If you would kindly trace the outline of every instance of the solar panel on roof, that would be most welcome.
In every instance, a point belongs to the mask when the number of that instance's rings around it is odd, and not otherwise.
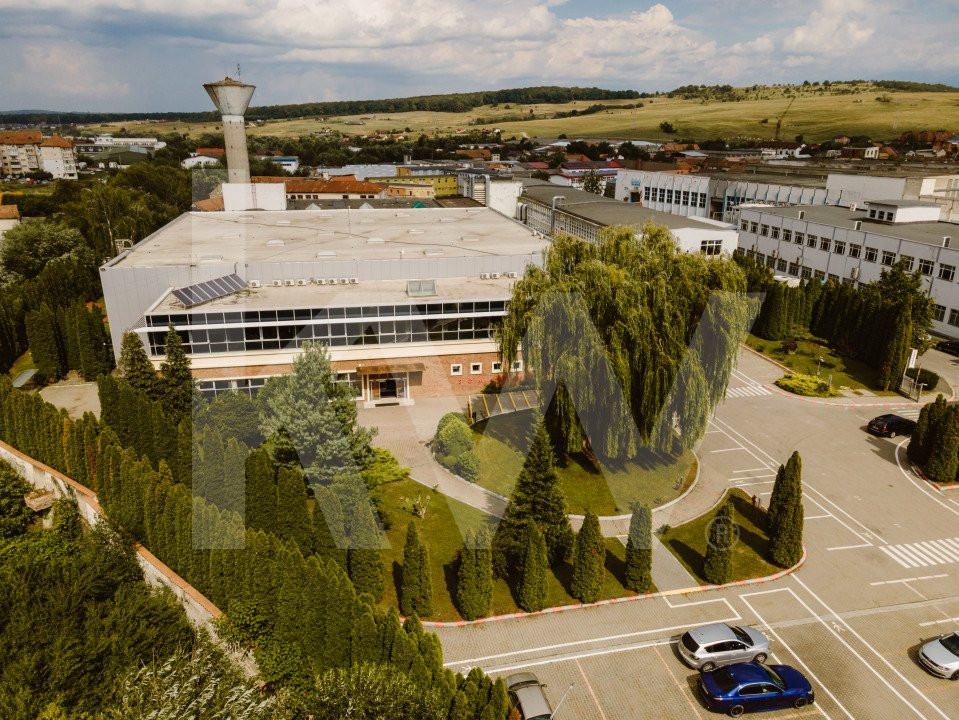
[[[229,275],[178,289],[172,290],[174,296],[186,307],[190,307],[234,293],[247,288],[247,282],[234,273]]]

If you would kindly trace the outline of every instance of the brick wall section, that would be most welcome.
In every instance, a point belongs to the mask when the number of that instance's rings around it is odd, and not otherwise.
[[[93,491],[50,467],[22,453],[6,443],[0,442],[0,459],[5,460],[34,487],[50,490],[58,497],[69,497],[76,501],[80,513],[91,526],[101,521],[103,512]],[[189,619],[197,625],[204,627],[214,635],[211,621],[221,616],[222,612],[203,595],[141,545],[136,544],[137,558],[148,582],[168,586],[183,606]]]

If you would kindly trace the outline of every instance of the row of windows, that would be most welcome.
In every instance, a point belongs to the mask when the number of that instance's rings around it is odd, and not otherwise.
[[[255,377],[253,378],[242,378],[222,380],[201,380],[196,383],[198,389],[204,397],[212,398],[227,392],[243,392],[254,397],[264,385],[269,378],[263,377]],[[354,390],[354,397],[362,397],[362,386],[357,372],[341,372],[336,374],[335,382],[348,385]]]
[[[459,376],[463,375],[464,367],[462,363],[454,363],[450,365],[450,374],[453,376]],[[470,363],[469,370],[471,374],[476,375],[483,373],[483,363],[479,362]],[[492,361],[490,367],[491,374],[497,374],[503,372],[503,363],[500,361]],[[514,360],[511,365],[511,372],[521,372],[523,368],[522,360]]]
[[[856,282],[852,277],[840,278],[838,275],[804,266],[796,262],[790,262],[782,258],[776,258],[772,255],[767,256],[762,253],[746,249],[745,254],[756,259],[758,263],[763,264],[774,271],[786,273],[792,276],[804,279],[827,279],[836,283],[854,284]]]
[[[171,322],[175,325],[201,325],[312,320],[391,317],[486,313],[504,313],[507,304],[505,300],[443,303],[430,303],[344,307],[332,307],[305,309],[255,310],[220,312],[165,314],[150,315],[146,319],[147,325],[153,327],[167,327]]]
[[[936,304],[933,307],[933,314],[934,320],[941,322],[946,321],[950,326],[959,327],[959,309],[948,309],[948,319],[946,319],[946,315],[947,307]]]
[[[722,251],[722,241],[718,239],[714,239],[712,240],[705,240],[701,241],[701,253],[710,256],[720,255]]]
[[[781,229],[781,240],[839,255],[847,255],[857,259],[861,257],[867,262],[880,262],[883,266],[891,267],[897,263],[897,256],[895,252],[890,250],[882,250],[880,259],[878,250],[874,248],[804,233],[787,229]],[[898,258],[903,260],[905,269],[910,272],[917,269],[923,275],[932,277],[935,267],[934,261],[926,259],[917,260],[913,256],[903,255]],[[780,240],[780,228],[742,220],[741,230]],[[937,275],[940,279],[951,282],[955,278],[956,265],[940,263]]]
[[[693,207],[705,208],[707,201],[707,194],[688,191],[686,190],[676,190],[664,188],[652,188],[646,185],[643,196],[646,202],[655,202]]]
[[[313,341],[330,346],[371,345],[435,341],[468,340],[486,340],[491,338],[495,319],[467,317],[455,319],[350,323],[335,323],[327,325],[295,325],[178,331],[186,352],[192,354],[298,349],[305,342]],[[165,332],[148,332],[148,338],[152,355],[159,355],[164,352]]]

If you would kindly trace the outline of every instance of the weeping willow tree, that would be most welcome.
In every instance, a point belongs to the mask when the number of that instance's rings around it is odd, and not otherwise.
[[[680,252],[667,228],[647,225],[639,235],[631,228],[607,228],[595,243],[567,236],[556,237],[545,255],[543,268],[530,266],[516,285],[498,337],[502,353],[510,366],[520,350],[546,404],[546,421],[560,452],[567,454],[588,450],[604,461],[634,460],[643,448],[666,454],[689,449],[701,438],[711,411],[724,395],[738,347],[758,309],[758,303],[745,295],[746,278],[735,262]]]

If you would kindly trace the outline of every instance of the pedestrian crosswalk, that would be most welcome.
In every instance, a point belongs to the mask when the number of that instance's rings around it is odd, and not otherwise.
[[[903,544],[882,546],[878,548],[889,557],[905,568],[923,567],[953,563],[959,563],[959,538],[952,538]]]
[[[772,391],[765,387],[760,385],[746,385],[733,388],[731,387],[727,389],[726,393],[727,397],[754,397],[771,395]]]
[[[895,414],[905,418],[913,420],[917,420],[920,413],[921,407],[916,407],[914,408],[895,410],[894,413]]]

